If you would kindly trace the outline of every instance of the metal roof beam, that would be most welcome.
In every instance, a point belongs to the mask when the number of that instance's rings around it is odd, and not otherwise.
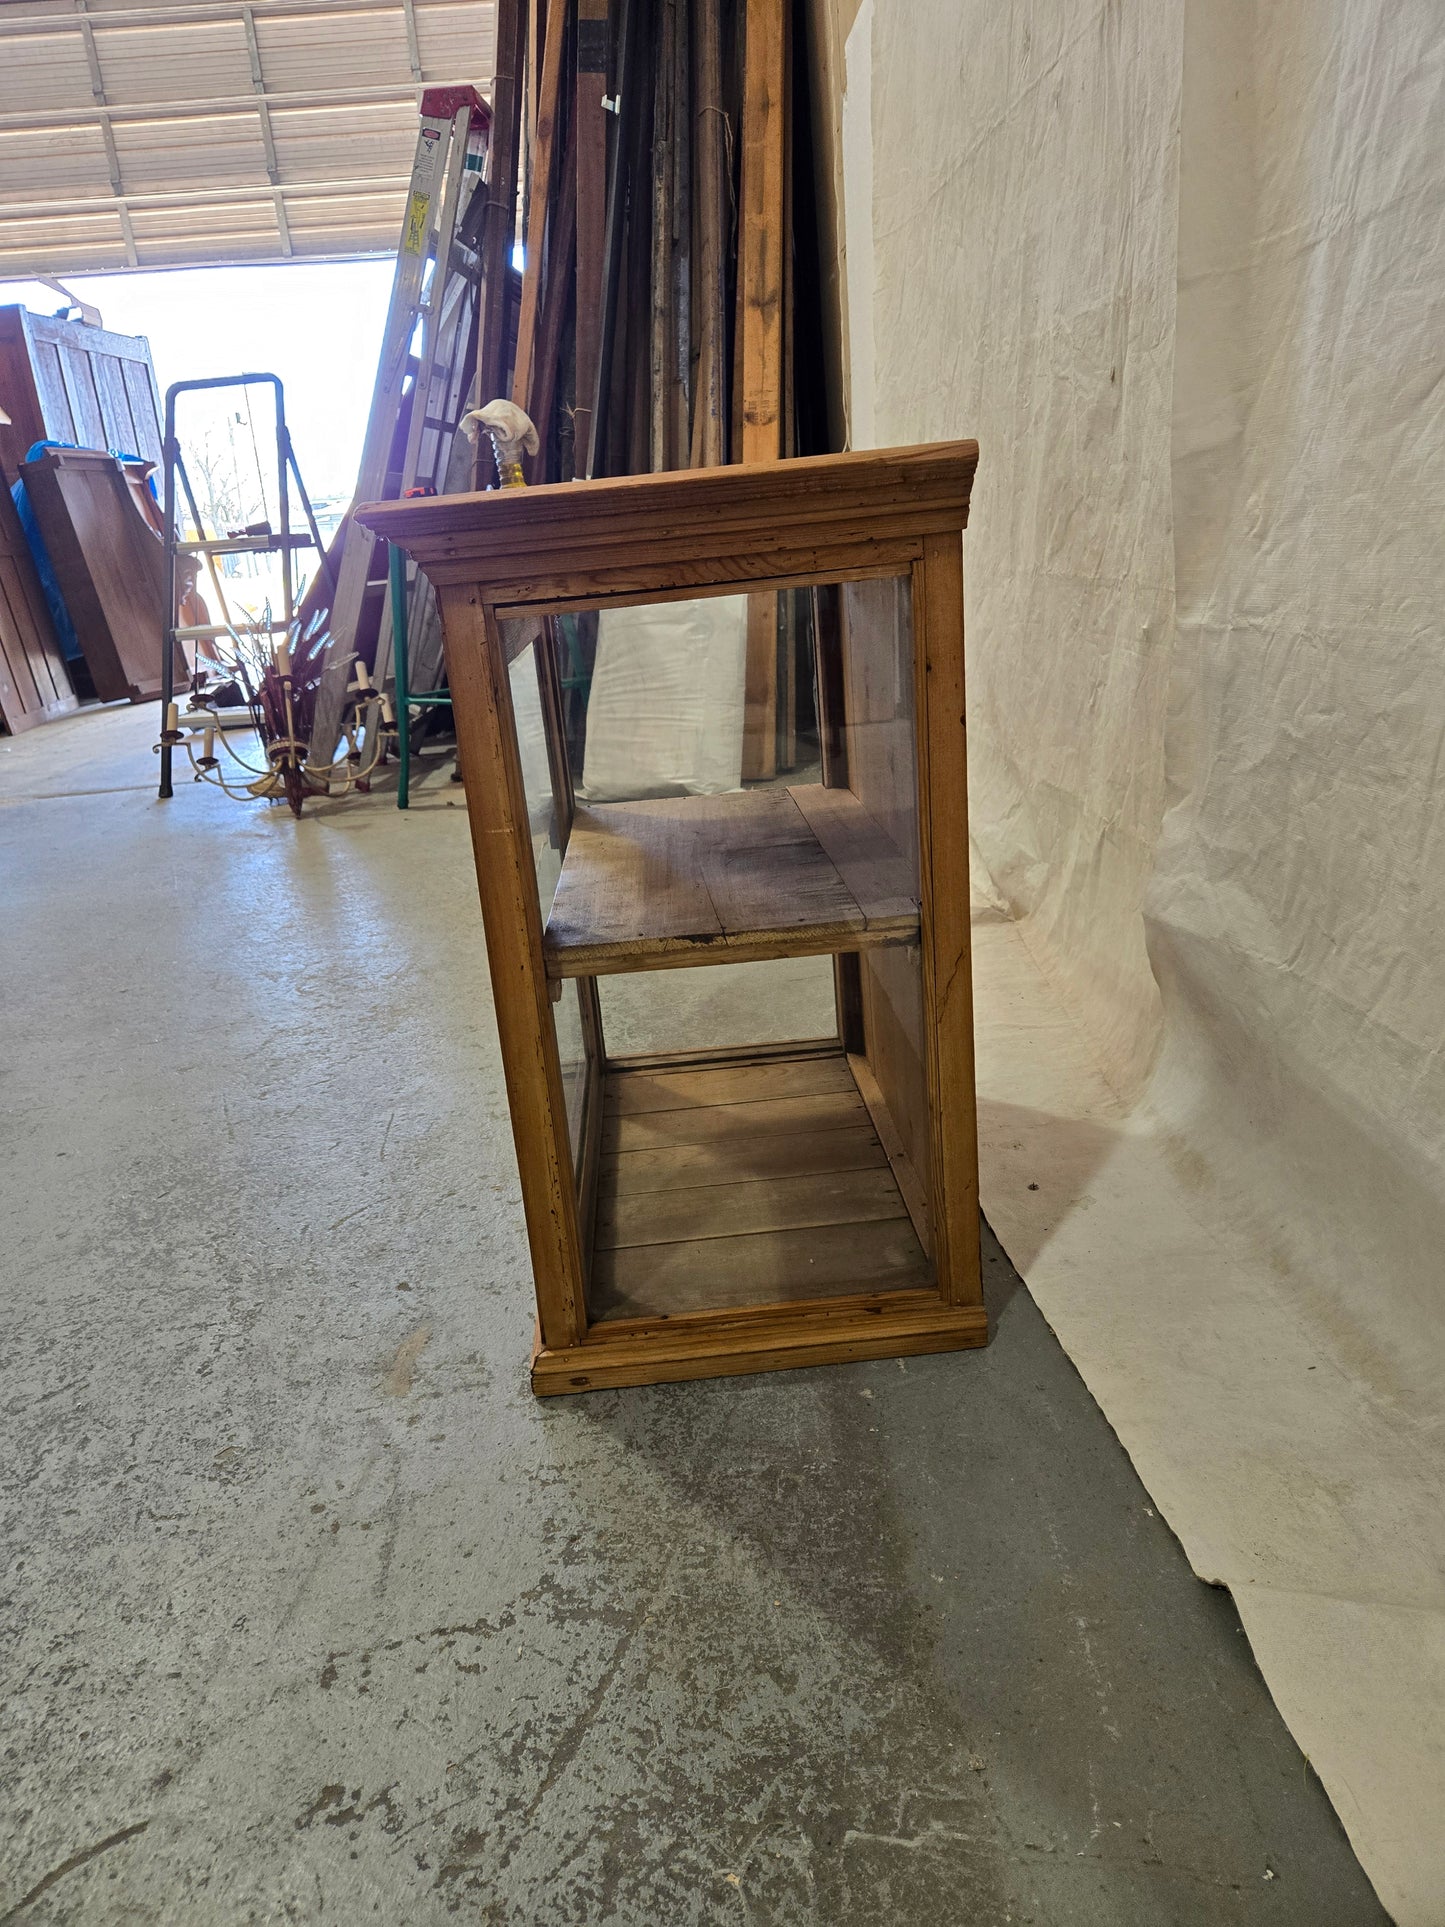
[[[138,262],[130,213],[127,205],[119,157],[108,107],[105,85],[92,25],[87,12],[87,0],[75,0],[75,9],[80,18],[80,26],[88,63],[93,98],[97,105],[98,121],[106,153],[107,165],[128,264],[135,267]]]
[[[125,28],[235,22],[237,0],[195,0],[190,4],[161,7],[108,8],[94,16],[94,24],[103,31],[113,26]],[[262,21],[354,14],[396,14],[405,0],[251,0]],[[60,13],[0,18],[0,37],[69,32],[74,24],[71,15]],[[436,5],[459,5],[461,0],[432,0]]]
[[[211,202],[218,205],[271,199],[271,186],[254,182],[232,186],[217,185],[192,188],[160,189],[125,195],[126,202],[136,214]],[[336,198],[395,193],[407,186],[408,173],[385,176],[349,177],[339,180],[305,180],[283,183],[280,191],[290,199]],[[4,213],[12,219],[53,218],[101,212],[113,207],[118,196],[97,195],[5,204]]]
[[[97,122],[103,113],[116,124],[166,119],[195,119],[227,112],[254,114],[255,94],[191,97],[184,101],[120,104],[108,103],[105,109],[76,107],[42,113],[33,110],[0,114],[0,131],[54,132]],[[271,110],[383,105],[416,106],[422,89],[414,86],[377,86],[347,89],[309,90],[303,93],[268,93],[267,98]]]
[[[391,251],[405,196],[419,100],[427,87],[476,77],[490,66],[497,0],[0,0],[0,57],[8,79],[0,115],[0,262],[50,274],[190,265],[199,260],[312,259]]]
[[[402,0],[411,71],[414,79],[420,84],[423,76],[414,6],[414,0]]]
[[[273,196],[277,228],[283,253],[289,257],[293,252],[284,199],[280,189],[280,175],[252,6],[246,4],[241,10],[247,43],[253,86],[258,98],[258,114],[265,153],[268,176],[275,191]]]

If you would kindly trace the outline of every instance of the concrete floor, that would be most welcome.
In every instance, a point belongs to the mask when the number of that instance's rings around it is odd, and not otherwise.
[[[530,1288],[463,813],[440,783],[404,818],[382,797],[290,817],[184,786],[165,808],[151,796],[153,711],[92,714],[0,745],[1,1216],[5,1265],[1,1921],[107,1922],[682,1923],[1145,1927],[1238,1921],[1358,1927],[1384,1918],[1315,1779],[1273,1710],[1226,1596],[1198,1584],[1082,1384],[997,1248],[987,1258],[996,1337],[986,1353],[536,1402],[526,1389]],[[817,968],[670,975],[644,988],[682,1022],[724,1026],[741,996],[754,1033],[817,1029]],[[634,993],[613,1032],[638,1042],[647,1012]]]

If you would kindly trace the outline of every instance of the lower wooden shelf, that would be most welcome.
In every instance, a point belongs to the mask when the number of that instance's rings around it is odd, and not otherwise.
[[[960,1348],[987,1342],[983,1308],[944,1304],[891,1165],[840,1047],[825,1046],[756,1060],[614,1068],[607,1074],[584,1342],[564,1350],[538,1350],[533,1359],[533,1390],[559,1392]]]
[[[868,810],[846,789],[807,785],[577,807],[543,941],[547,973],[557,978],[795,955],[826,954],[918,940],[919,906],[910,864]]]

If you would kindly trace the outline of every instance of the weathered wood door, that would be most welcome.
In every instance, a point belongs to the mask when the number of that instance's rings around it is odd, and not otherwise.
[[[123,464],[101,451],[53,448],[23,467],[23,477],[58,581],[100,699],[141,701],[158,697],[162,686],[164,541],[137,504]],[[187,671],[178,656],[177,673],[183,684]]]
[[[0,460],[12,481],[34,442],[48,439],[83,447],[123,451],[158,464],[161,458],[162,429],[157,391],[147,339],[87,326],[79,322],[33,314],[21,306],[0,307],[0,410],[12,418],[0,424]]]
[[[6,487],[0,487],[0,716],[11,733],[17,733],[47,719],[74,710],[77,705],[17,511]]]

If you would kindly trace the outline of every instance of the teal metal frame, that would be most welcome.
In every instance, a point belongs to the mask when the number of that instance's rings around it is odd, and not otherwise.
[[[404,550],[392,543],[389,547],[389,583],[392,627],[393,662],[396,702],[398,764],[397,808],[409,808],[410,744],[410,707],[451,707],[451,698],[447,690],[410,691],[409,686],[406,562]]]
[[[562,615],[558,620],[567,651],[569,673],[562,676],[561,683],[563,690],[581,689],[585,692],[590,691],[591,676],[583,664],[578,639],[576,615]]]

